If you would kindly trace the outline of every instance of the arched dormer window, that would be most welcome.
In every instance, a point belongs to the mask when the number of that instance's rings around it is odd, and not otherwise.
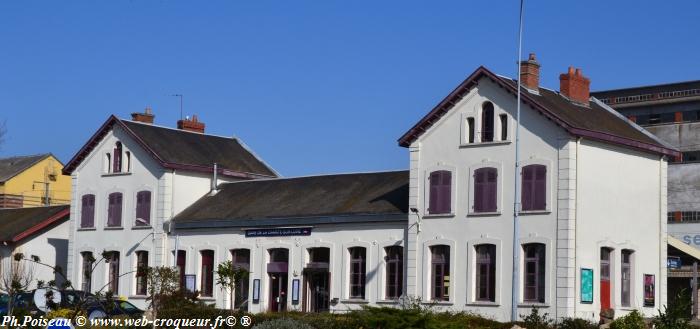
[[[481,124],[481,142],[492,142],[494,139],[494,108],[493,103],[489,102],[485,102],[482,106]]]
[[[117,142],[114,149],[113,156],[113,172],[116,173],[120,173],[122,168],[122,144],[121,142]]]

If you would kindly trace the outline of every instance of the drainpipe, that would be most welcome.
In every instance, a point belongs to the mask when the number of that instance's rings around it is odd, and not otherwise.
[[[218,191],[218,167],[217,163],[214,163],[213,166],[213,175],[211,183],[210,195],[215,195]]]

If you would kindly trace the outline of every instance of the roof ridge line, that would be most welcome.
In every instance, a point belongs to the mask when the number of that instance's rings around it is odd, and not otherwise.
[[[236,181],[231,182],[221,183],[220,186],[223,185],[231,184],[248,183],[260,181],[281,180],[291,180],[296,179],[317,177],[338,176],[356,175],[367,174],[375,174],[390,173],[406,171],[407,173],[410,169],[397,169],[395,170],[376,171],[358,172],[332,173],[324,174],[309,175],[286,177],[274,177],[257,179]]]
[[[125,122],[139,124],[141,125],[153,127],[166,129],[175,131],[179,132],[183,132],[187,133],[200,135],[204,136],[208,136],[221,138],[228,139],[237,139],[233,136],[226,136],[214,134],[202,133],[195,132],[183,129],[181,129],[170,127],[155,124],[151,124],[125,119],[119,118],[117,117],[118,120],[124,123]]]

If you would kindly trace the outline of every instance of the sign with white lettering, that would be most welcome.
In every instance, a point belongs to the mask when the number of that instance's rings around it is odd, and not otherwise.
[[[245,231],[246,237],[268,237],[291,236],[309,236],[311,233],[312,227],[295,227],[293,228],[280,228],[258,229],[250,229]]]
[[[671,269],[680,269],[682,264],[681,261],[680,257],[674,256],[668,256],[667,261],[667,267]]]

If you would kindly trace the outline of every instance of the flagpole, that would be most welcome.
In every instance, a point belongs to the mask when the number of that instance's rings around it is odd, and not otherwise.
[[[519,212],[520,196],[519,183],[520,172],[519,168],[520,156],[520,122],[521,100],[521,67],[520,63],[522,56],[522,42],[523,20],[523,12],[524,0],[520,0],[517,59],[516,63],[517,67],[517,94],[516,117],[515,148],[514,183],[513,221],[513,239],[512,243],[513,261],[511,303],[511,321],[518,321],[517,311],[519,299],[519,273],[520,263],[519,232]]]

